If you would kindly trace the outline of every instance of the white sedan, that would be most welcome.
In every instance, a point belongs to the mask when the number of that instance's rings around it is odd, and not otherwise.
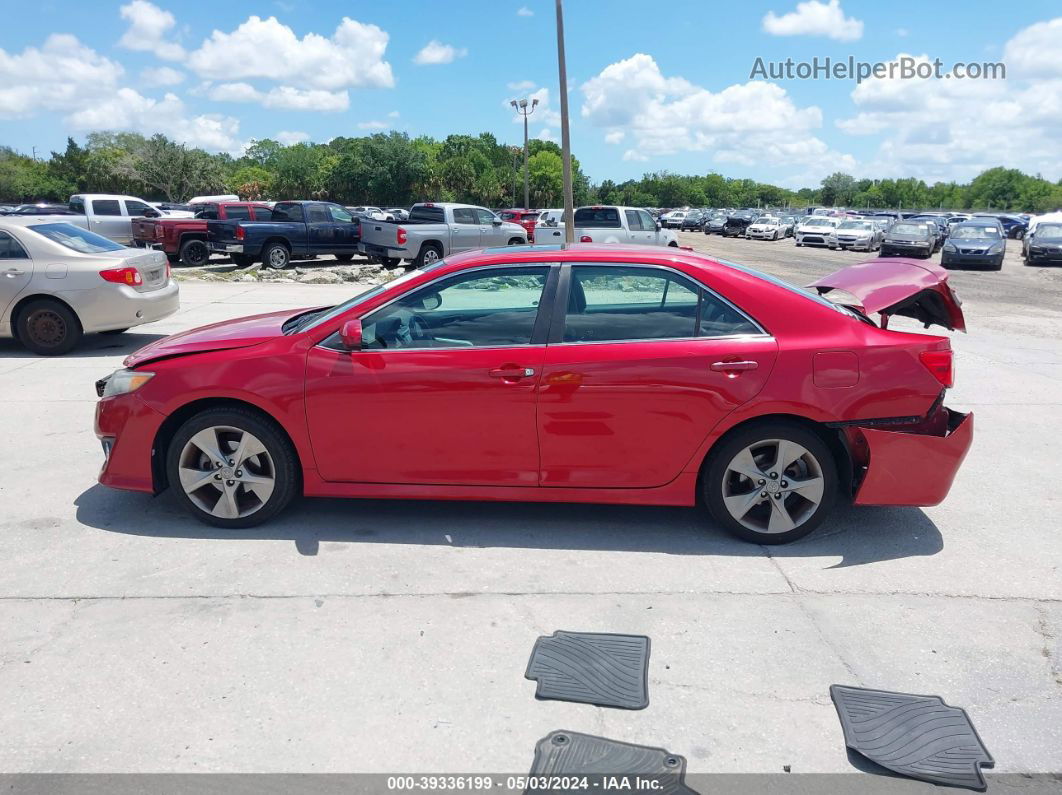
[[[60,355],[71,351],[86,332],[119,333],[134,326],[155,321],[174,313],[179,308],[179,287],[172,278],[165,254],[127,248],[97,234],[51,217],[7,217],[0,219],[0,337],[15,338],[30,351],[42,355]]]

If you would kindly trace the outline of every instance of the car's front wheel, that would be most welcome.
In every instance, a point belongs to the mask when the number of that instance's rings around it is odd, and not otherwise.
[[[702,483],[704,499],[715,519],[732,533],[746,540],[761,544],[779,544],[797,540],[812,532],[828,515],[836,498],[837,472],[833,455],[819,436],[807,428],[788,422],[764,422],[740,429],[723,440],[713,452]]]
[[[229,529],[245,528],[261,524],[284,509],[297,493],[298,467],[295,453],[289,440],[273,423],[252,411],[238,408],[216,408],[203,411],[186,421],[173,437],[166,455],[168,483],[175,488],[179,500],[194,517],[208,524]]]

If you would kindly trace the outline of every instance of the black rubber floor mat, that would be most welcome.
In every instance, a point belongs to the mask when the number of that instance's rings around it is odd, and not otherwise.
[[[663,749],[626,743],[564,730],[552,732],[537,743],[534,760],[525,792],[560,791],[570,792],[574,790],[592,791],[623,788],[608,777],[628,777],[628,791],[649,791],[671,795],[695,795],[695,791],[685,785],[686,759]],[[587,776],[586,786],[580,779]]]
[[[986,786],[981,767],[993,767],[994,762],[964,710],[946,705],[940,697],[907,694],[835,685],[831,685],[830,692],[842,725],[847,746],[878,765],[909,777],[934,783],[983,791]]]
[[[553,635],[538,638],[533,649],[525,677],[537,681],[536,698],[567,701],[636,710],[646,708],[649,702],[647,681],[650,639],[645,636],[557,631]]]

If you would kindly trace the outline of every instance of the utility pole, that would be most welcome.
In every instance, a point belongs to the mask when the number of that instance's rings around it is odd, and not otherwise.
[[[529,198],[528,165],[529,148],[528,139],[528,118],[533,112],[538,103],[538,99],[535,99],[530,102],[525,98],[520,100],[511,100],[510,104],[519,113],[523,116],[524,126],[524,200],[523,209],[530,209]]]
[[[562,0],[556,0],[556,19],[559,77],[563,175],[565,240],[566,244],[574,243],[574,205],[572,181],[568,105],[568,91],[566,69],[563,12]]]

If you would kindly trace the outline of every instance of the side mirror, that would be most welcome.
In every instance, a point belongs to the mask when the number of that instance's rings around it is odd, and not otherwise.
[[[425,295],[420,301],[422,309],[429,311],[435,310],[441,306],[443,300],[439,292],[433,292]]]
[[[146,209],[143,213],[143,217],[150,218],[157,218],[161,217],[161,212],[157,210],[153,209]]]
[[[492,224],[496,226],[500,226],[503,222],[500,219],[497,218],[493,219]]]
[[[662,225],[660,221],[658,221],[660,220],[656,221],[656,230],[658,231],[662,230]]]
[[[363,329],[360,319],[354,319],[344,323],[340,331],[340,338],[345,349],[349,351],[356,351],[361,350],[363,342]]]

